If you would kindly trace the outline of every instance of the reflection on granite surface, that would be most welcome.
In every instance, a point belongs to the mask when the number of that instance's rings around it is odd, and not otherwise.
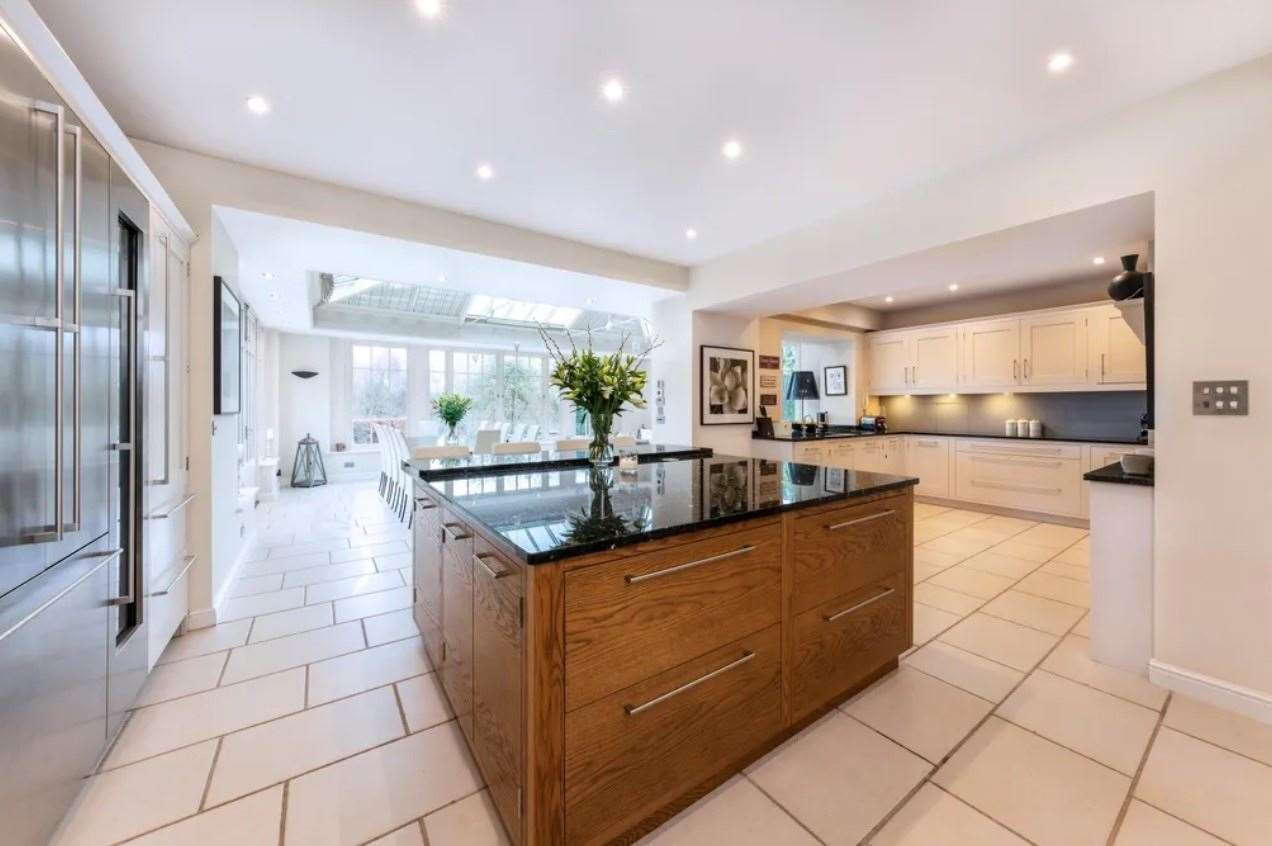
[[[542,468],[547,469],[590,466],[589,452],[585,449],[576,451],[564,451],[546,450],[538,453],[509,455],[475,454],[465,458],[437,459],[415,459],[405,462],[411,476],[427,481],[468,476],[478,473],[499,472],[515,472],[521,469]],[[710,457],[713,451],[708,448],[666,444],[640,444],[618,450],[621,454],[635,454],[642,463],[689,458]]]
[[[645,464],[632,472],[575,468],[431,481],[428,486],[471,520],[502,540],[507,550],[528,563],[541,563],[843,498],[905,488],[918,480],[886,474],[728,456]]]

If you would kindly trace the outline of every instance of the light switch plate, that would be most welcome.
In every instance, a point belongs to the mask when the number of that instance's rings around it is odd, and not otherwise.
[[[1216,381],[1197,381],[1193,383],[1193,405],[1194,415],[1240,416],[1248,414],[1249,402],[1249,384],[1247,380],[1220,380]]]

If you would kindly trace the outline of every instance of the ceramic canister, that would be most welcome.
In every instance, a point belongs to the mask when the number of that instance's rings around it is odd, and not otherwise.
[[[1018,429],[1017,426],[1017,421],[1014,419],[1009,419],[1005,421],[1005,435],[1008,437],[1016,437]]]

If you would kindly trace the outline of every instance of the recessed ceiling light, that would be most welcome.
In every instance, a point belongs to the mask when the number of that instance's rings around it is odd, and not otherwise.
[[[480,163],[475,170],[475,174],[478,179],[484,181],[489,181],[494,177],[495,172],[492,166],[487,163]]]
[[[1065,72],[1070,69],[1074,62],[1074,58],[1071,53],[1064,51],[1053,53],[1049,58],[1047,64],[1047,70],[1053,74],[1060,74]]]
[[[274,280],[274,273],[266,271],[261,274],[265,280]]]
[[[892,296],[886,296],[885,298],[885,302],[888,303],[893,303],[894,301],[894,297]]]
[[[689,240],[695,240],[698,236],[697,230],[693,228],[687,228],[684,233],[686,238]]]
[[[445,284],[447,280],[446,274],[438,274],[438,282],[441,284]]]
[[[956,283],[952,283],[948,285],[948,290],[952,292],[958,291],[960,286]]]
[[[276,301],[279,299],[279,295],[275,292],[271,292],[269,295],[269,299],[272,301]]]
[[[608,101],[614,103],[622,101],[625,95],[625,88],[621,80],[615,78],[611,78],[602,85],[601,91],[604,98]]]
[[[732,160],[736,160],[740,158],[743,152],[743,147],[740,141],[736,139],[729,139],[723,144],[721,152],[726,159]]]
[[[416,7],[419,13],[424,17],[428,19],[434,19],[440,16],[445,8],[442,0],[416,0]]]
[[[268,114],[271,109],[270,103],[263,97],[258,95],[254,95],[247,98],[246,103],[247,109],[252,113],[259,116]]]
[[[1099,265],[1103,265],[1105,262],[1105,258],[1102,256],[1095,256],[1092,260],[1093,264],[1098,266]]]

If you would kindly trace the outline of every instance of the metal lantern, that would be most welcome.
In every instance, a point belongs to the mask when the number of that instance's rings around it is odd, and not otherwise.
[[[291,482],[291,487],[312,487],[327,484],[327,477],[320,449],[319,442],[308,433],[305,438],[299,440],[293,467]]]

